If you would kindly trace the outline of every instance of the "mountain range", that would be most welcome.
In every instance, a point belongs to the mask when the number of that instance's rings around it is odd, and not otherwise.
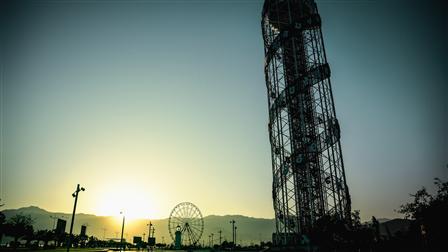
[[[219,231],[221,230],[222,241],[232,241],[232,229],[230,221],[235,220],[237,228],[237,243],[247,245],[252,243],[257,244],[261,241],[271,241],[273,233],[275,229],[275,219],[256,218],[239,215],[228,215],[222,216],[210,215],[204,217],[204,226],[201,243],[208,244],[209,237],[213,232],[213,237],[214,243],[218,244],[219,240]],[[121,234],[121,229],[122,221],[119,217],[107,216],[99,216],[80,213],[75,216],[73,234],[79,234],[81,229],[81,225],[87,225],[87,235],[97,237],[101,239],[118,239]],[[8,209],[2,211],[7,219],[17,214],[30,215],[34,221],[33,225],[35,230],[54,229],[57,218],[67,220],[66,232],[69,232],[71,214],[55,212],[50,212],[35,206],[31,206],[17,209]],[[402,219],[389,219],[379,218],[381,235],[394,235],[397,231],[404,232],[408,229],[411,221]],[[132,241],[132,236],[143,236],[144,232],[147,238],[149,220],[145,219],[126,220],[124,235],[127,241]],[[157,242],[164,243],[171,243],[172,239],[168,230],[168,218],[160,219],[151,220],[155,230],[154,234]]]
[[[204,226],[201,243],[208,244],[209,237],[213,232],[213,239],[216,244],[219,242],[219,231],[221,230],[222,241],[232,241],[232,229],[231,220],[235,220],[237,228],[237,241],[246,245],[253,243],[257,244],[261,241],[270,241],[275,228],[275,223],[274,219],[255,218],[239,215],[226,215],[224,216],[211,215],[203,217]],[[87,225],[87,235],[92,235],[101,239],[116,239],[120,237],[122,221],[120,217],[108,216],[99,216],[80,213],[75,216],[73,234],[79,234],[81,229],[81,225]],[[7,219],[17,214],[30,215],[34,221],[33,225],[35,230],[54,229],[57,218],[67,220],[66,231],[68,234],[70,228],[71,214],[55,212],[50,212],[35,206],[31,206],[17,209],[7,209],[2,211]],[[134,220],[126,220],[124,235],[127,241],[132,241],[132,236],[143,236],[144,232],[147,238],[149,220],[145,219],[136,219]],[[168,229],[168,218],[160,219],[151,220],[155,230],[154,234],[157,242],[171,243],[172,241]]]

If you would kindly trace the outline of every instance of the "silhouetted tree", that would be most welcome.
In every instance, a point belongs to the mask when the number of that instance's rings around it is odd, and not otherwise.
[[[414,219],[411,225],[411,230],[415,233],[419,233],[418,237],[421,239],[423,246],[431,250],[437,248],[441,248],[446,245],[446,233],[445,231],[448,226],[448,182],[443,182],[440,178],[435,178],[434,184],[436,185],[437,191],[436,195],[434,196],[428,193],[425,187],[417,191],[416,194],[410,195],[414,198],[413,202],[407,203],[401,206],[398,212],[404,214],[406,218]]]
[[[55,235],[53,231],[51,230],[40,230],[35,233],[35,238],[37,241],[41,241],[44,242],[44,247],[48,247],[48,244],[50,240],[54,240],[55,239]]]
[[[5,221],[6,219],[4,214],[2,213],[4,212],[0,212],[0,244],[1,244],[4,232],[4,231],[5,226],[4,228]],[[5,205],[1,203],[1,198],[0,201],[0,207],[2,207]]]
[[[374,234],[374,238],[375,242],[378,242],[380,239],[380,225],[377,219],[373,216],[372,217],[372,227]]]
[[[5,227],[5,234],[14,237],[14,248],[16,248],[18,243],[18,240],[23,237],[27,237],[27,243],[29,243],[29,238],[32,237],[33,233],[33,227],[32,225],[34,221],[33,220],[29,215],[16,214],[16,215],[12,217],[6,222]]]
[[[0,214],[0,244],[1,242],[3,237],[5,226],[5,220],[6,220],[5,216],[1,211]]]
[[[310,240],[312,245],[320,247],[320,251],[328,251],[334,249],[339,248],[343,246],[347,243],[348,239],[348,232],[349,230],[348,223],[340,219],[333,215],[325,215],[320,218],[316,221],[314,226],[310,233]]]

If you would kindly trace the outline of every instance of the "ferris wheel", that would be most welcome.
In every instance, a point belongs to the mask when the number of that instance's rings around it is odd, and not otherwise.
[[[171,212],[168,222],[168,227],[170,235],[174,242],[180,242],[182,245],[187,246],[196,245],[199,241],[202,235],[204,227],[204,223],[202,215],[198,207],[193,204],[189,202],[182,202],[174,207],[174,208]]]

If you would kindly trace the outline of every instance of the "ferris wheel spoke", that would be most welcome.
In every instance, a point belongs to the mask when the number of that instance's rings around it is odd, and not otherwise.
[[[200,235],[201,237],[201,233],[194,233],[193,231],[194,237],[194,241],[195,245],[199,240]]]
[[[194,244],[196,240],[196,236],[195,234],[192,230],[190,226],[189,225],[188,230],[190,238],[190,242]]]
[[[184,218],[185,218],[186,214],[186,207],[185,209],[184,207],[180,209],[180,216]]]
[[[195,213],[196,213],[197,209],[196,211],[196,207],[195,209],[193,206],[191,206],[190,211],[190,218],[193,218]]]
[[[194,233],[190,230],[191,244],[194,244],[196,240],[196,237]]]
[[[177,208],[178,216],[182,216],[180,217],[184,216],[184,207],[182,206],[180,206]]]
[[[195,214],[194,218],[200,220],[198,219],[202,219],[202,217],[200,213],[199,212],[195,212]]]
[[[185,221],[181,218],[176,216],[173,216],[173,217],[176,221],[184,223],[183,222]]]
[[[192,241],[192,237],[191,233],[189,229],[187,229],[187,231],[189,243],[191,246]]]
[[[188,217],[191,218],[192,216],[192,212],[193,214],[194,209],[190,206],[188,210]]]
[[[191,218],[192,208],[190,205],[187,210],[187,218]]]
[[[201,229],[198,227],[194,226],[190,226],[190,227],[192,230],[193,231],[198,232],[196,233],[201,233]]]
[[[197,218],[198,216],[198,212],[196,211],[194,211],[192,217],[193,218]]]
[[[183,216],[182,209],[178,208],[179,209],[176,209],[174,217],[175,216],[182,217]]]
[[[191,244],[191,240],[190,233],[188,227],[186,227],[184,232],[185,234],[185,236],[190,244]]]
[[[200,225],[201,223],[202,222],[198,219],[193,220],[191,223],[193,223],[195,225]]]
[[[191,226],[192,230],[196,231],[197,233],[201,233],[201,231],[199,227]]]
[[[172,219],[172,223],[175,225],[178,224],[182,224],[182,221],[178,219],[175,217],[176,218]]]

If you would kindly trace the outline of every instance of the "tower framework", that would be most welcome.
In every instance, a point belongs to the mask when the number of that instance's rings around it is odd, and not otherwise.
[[[330,80],[330,69],[326,59],[321,29],[321,19],[314,0],[265,0],[262,15],[262,27],[265,50],[265,72],[269,109],[269,130],[272,158],[273,183],[272,190],[273,202],[276,218],[276,237],[274,241],[278,244],[298,244],[301,235],[309,233],[319,218],[330,215],[339,219],[350,220],[351,203],[345,175],[340,142],[340,128],[336,117]]]

